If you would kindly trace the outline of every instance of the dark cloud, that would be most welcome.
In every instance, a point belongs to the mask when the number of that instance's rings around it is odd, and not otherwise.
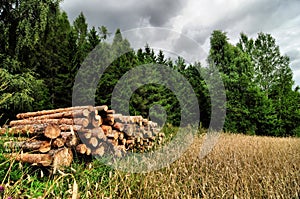
[[[212,0],[160,0],[145,0],[141,1],[133,0],[120,1],[114,0],[96,0],[92,1],[72,0],[65,0],[62,4],[62,9],[68,13],[70,19],[74,20],[79,14],[82,11],[86,17],[89,25],[98,27],[104,24],[112,33],[119,27],[122,31],[140,27],[150,26],[155,27],[166,27],[182,32],[181,36],[170,35],[166,32],[159,30],[158,32],[153,30],[140,33],[136,32],[129,36],[133,42],[140,42],[137,46],[143,47],[147,42],[151,46],[160,48],[164,46],[171,51],[184,54],[187,57],[201,51],[191,42],[186,42],[184,38],[189,38],[196,41],[201,46],[205,46],[205,51],[208,51],[208,43],[210,35],[213,30],[219,29],[227,32],[231,41],[238,41],[239,33],[243,32],[251,37],[255,37],[259,32],[271,33],[275,37],[278,44],[280,44],[280,49],[291,58],[291,65],[293,69],[297,83],[300,84],[300,53],[295,49],[300,49],[300,42],[299,38],[300,30],[300,0],[230,0],[226,1]]]
[[[146,25],[141,22],[148,22],[152,26],[165,26],[169,21],[171,17],[177,16],[180,12],[185,1],[183,0],[165,0],[161,1],[157,0],[146,0],[142,1],[130,0],[123,1],[109,0],[87,1],[71,0],[66,0],[62,5],[62,9],[67,12],[71,20],[74,20],[78,14],[82,11],[87,18],[87,20],[91,26],[98,26],[105,25],[112,31],[117,28],[126,29],[135,28],[141,25]]]

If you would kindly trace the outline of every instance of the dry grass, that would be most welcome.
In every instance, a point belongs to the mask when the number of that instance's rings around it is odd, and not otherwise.
[[[199,152],[203,141],[203,137],[196,139],[190,149],[179,159],[168,167],[161,170],[143,174],[135,174],[116,171],[96,161],[87,165],[79,164],[72,165],[75,170],[63,171],[67,174],[45,176],[42,178],[38,177],[37,172],[33,173],[23,169],[21,177],[18,177],[14,183],[8,186],[5,195],[15,198],[71,198],[77,195],[80,198],[293,198],[298,199],[300,196],[300,139],[292,138],[279,138],[261,137],[227,134],[222,134],[214,150],[203,159],[199,159]],[[9,176],[13,177],[11,172]]]
[[[219,142],[211,153],[203,159],[198,159],[199,149],[203,140],[198,138],[189,151],[184,156],[169,167],[159,171],[143,174],[130,175],[119,172],[116,173],[111,183],[116,183],[110,186],[114,188],[114,197],[131,198],[300,198],[300,139],[288,138],[253,137],[241,135],[234,135],[224,134],[219,137]],[[137,184],[134,187],[132,181]],[[100,192],[98,196],[103,196]]]

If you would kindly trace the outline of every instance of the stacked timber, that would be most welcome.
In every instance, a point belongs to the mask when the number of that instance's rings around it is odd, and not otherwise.
[[[114,110],[108,110],[107,105],[101,106],[82,106],[40,111],[36,112],[21,113],[17,115],[18,120],[11,121],[8,127],[0,129],[0,136],[5,134],[17,137],[14,140],[5,142],[4,147],[11,152],[19,151],[16,153],[11,153],[6,155],[14,158],[18,161],[45,166],[54,166],[54,168],[69,166],[73,159],[73,152],[85,156],[94,156],[101,157],[105,155],[112,155],[118,157],[126,156],[130,152],[143,152],[151,149],[157,145],[162,143],[164,136],[160,131],[157,124],[140,116],[124,116],[120,114],[116,114]]]

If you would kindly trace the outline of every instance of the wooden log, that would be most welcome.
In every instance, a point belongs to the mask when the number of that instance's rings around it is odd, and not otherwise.
[[[48,110],[39,111],[35,112],[30,112],[17,114],[17,118],[19,119],[23,118],[22,119],[26,118],[39,116],[44,115],[52,114],[61,112],[65,112],[77,110],[82,110],[86,109],[92,111],[94,108],[91,106],[79,106],[75,107],[61,108],[58,109]]]
[[[44,146],[47,145],[51,144],[50,143],[49,141],[42,141],[36,140],[33,140],[29,141],[21,141],[23,142],[13,141],[5,142],[3,146],[6,148],[12,149],[16,149],[31,150],[38,150]]]
[[[54,170],[59,169],[63,169],[65,167],[69,167],[71,164],[73,160],[73,154],[70,148],[61,148],[63,149],[58,149],[58,150],[54,152],[53,159],[53,164]]]
[[[126,140],[126,144],[128,145],[133,144],[134,145],[135,144],[135,140],[131,139],[132,140]]]
[[[123,140],[124,138],[124,133],[123,132],[119,132],[119,138],[118,136],[119,140]]]
[[[31,154],[27,153],[21,154],[16,153],[12,153],[8,155],[4,155],[8,158],[12,158],[18,161],[25,163],[35,164],[45,166],[50,166],[52,164],[53,158],[51,155],[47,154]]]
[[[44,153],[46,153],[50,151],[51,149],[51,143],[50,142],[43,145],[39,148],[39,152]]]
[[[38,133],[42,134],[47,125],[48,124],[35,124],[31,125],[23,125],[17,126],[10,128],[2,128],[0,132],[0,135],[4,135],[6,132],[9,135],[21,135],[34,134]]]
[[[76,146],[76,151],[81,154],[86,154],[87,150],[87,146],[84,144],[80,144]]]
[[[111,127],[115,130],[122,131],[124,130],[124,125],[121,123],[118,122],[114,123],[115,124]]]
[[[100,112],[101,111],[107,111],[108,110],[108,106],[104,105],[100,106],[93,107],[96,108],[94,109]]]
[[[95,137],[91,137],[88,142],[88,144],[95,148],[98,146],[98,139]]]
[[[52,146],[56,148],[60,148],[64,146],[66,141],[67,140],[65,140],[62,138],[57,138],[53,141]]]
[[[100,115],[96,115],[93,117],[91,117],[91,122],[89,123],[91,123],[93,127],[99,127],[103,122],[103,121]]]
[[[134,127],[135,129],[134,124],[124,124],[124,127],[123,132],[129,137],[133,136],[134,132]]]
[[[92,129],[92,136],[98,138],[98,139],[102,139],[106,138],[106,137],[102,128],[99,127],[97,128]]]
[[[107,125],[101,125],[101,127],[105,135],[111,134],[112,132],[112,127]]]
[[[86,129],[86,130],[83,134],[83,139],[84,137],[87,141],[88,140],[92,137],[92,133],[91,129]],[[82,136],[81,135],[81,137],[82,137]]]
[[[36,120],[51,119],[68,118],[76,118],[87,117],[86,111],[82,110],[72,110],[74,111],[70,111],[64,112],[56,113],[45,115],[38,116],[26,118],[29,120]],[[87,108],[86,110],[88,110]]]
[[[115,110],[108,110],[107,109],[106,114],[115,114]]]
[[[107,142],[114,146],[117,146],[118,145],[118,141],[116,139],[112,138],[109,138],[108,136]]]
[[[109,115],[101,116],[103,121],[103,125],[104,124],[112,126],[115,122],[113,115],[114,114],[107,114]]]
[[[74,131],[81,131],[83,128],[83,126],[79,125],[71,125],[61,124],[63,125],[59,125],[59,127],[61,130],[62,131],[71,131],[71,129]]]
[[[35,120],[29,119],[19,120],[15,120],[10,122],[10,126],[26,125],[39,124],[55,124],[62,125],[60,124],[73,125],[81,125],[85,127],[87,127],[89,124],[89,120],[85,118],[74,118],[76,119],[68,118],[61,118],[59,119],[49,119]]]
[[[58,137],[59,136],[60,136],[61,131],[58,125],[53,124],[49,124],[45,129],[44,133],[45,137],[52,139],[54,139]]]
[[[105,151],[105,148],[101,143],[96,149],[92,151],[92,155],[94,156],[98,156],[102,157],[104,155]]]
[[[111,134],[107,134],[106,136],[108,137],[106,138],[113,139],[117,140],[119,136],[119,132],[115,130],[112,130]]]
[[[87,147],[86,154],[86,155],[90,156],[88,155],[91,155],[92,151],[90,147]]]

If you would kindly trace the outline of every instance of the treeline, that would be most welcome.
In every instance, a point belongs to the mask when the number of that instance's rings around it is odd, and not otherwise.
[[[175,61],[166,57],[163,51],[156,52],[146,43],[144,48],[134,51],[127,40],[123,38],[120,30],[116,30],[111,44],[105,41],[112,35],[105,26],[88,28],[85,16],[81,13],[71,24],[67,15],[59,6],[60,1],[54,0],[30,0],[26,1],[12,0],[5,0],[0,2],[0,66],[0,102],[1,124],[3,124],[20,112],[72,106],[72,93],[76,75],[83,62],[93,49],[104,57],[115,57],[119,51],[126,51],[127,53],[113,61],[101,77],[95,97],[96,105],[110,104],[113,91],[121,77],[136,66],[145,65],[152,67],[156,64],[163,64],[180,73],[189,81],[198,99],[201,125],[206,128],[210,126],[211,108],[211,101],[209,87],[203,78],[203,75],[219,70],[226,90],[226,115],[224,130],[228,132],[276,136],[300,136],[300,96],[299,87],[293,88],[293,76],[288,57],[280,53],[279,47],[271,35],[263,33],[259,33],[257,38],[248,38],[246,34],[241,34],[239,43],[235,45],[230,44],[225,32],[217,30],[211,34],[211,48],[207,60],[209,67],[203,67],[200,63],[188,64],[180,57]],[[166,121],[176,126],[180,124],[182,112],[185,108],[180,106],[180,103],[173,92],[164,86],[155,84],[150,84],[139,87],[130,98],[130,114],[135,115],[149,116],[149,109],[155,105],[161,105],[165,111],[158,112],[150,119],[160,121],[167,115]],[[193,117],[192,113],[186,113],[185,117]],[[186,91],[182,89],[178,92],[184,95]],[[86,89],[83,93],[89,93]]]

